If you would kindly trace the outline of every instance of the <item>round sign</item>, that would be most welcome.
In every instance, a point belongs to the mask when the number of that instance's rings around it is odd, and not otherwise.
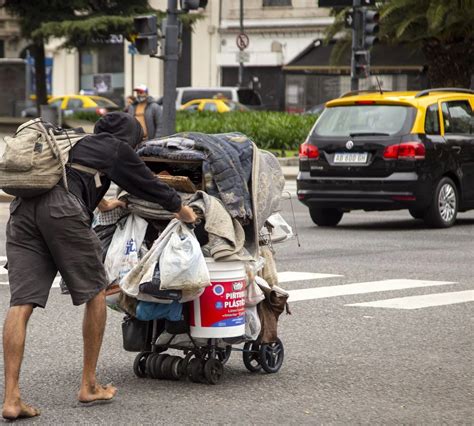
[[[243,50],[247,48],[249,44],[249,38],[245,33],[241,33],[237,36],[236,41],[237,47],[241,50]]]

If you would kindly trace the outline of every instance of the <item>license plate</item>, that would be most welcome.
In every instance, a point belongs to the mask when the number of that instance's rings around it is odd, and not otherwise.
[[[367,161],[368,155],[367,153],[336,153],[334,159],[334,163],[355,163],[359,164],[368,162]]]

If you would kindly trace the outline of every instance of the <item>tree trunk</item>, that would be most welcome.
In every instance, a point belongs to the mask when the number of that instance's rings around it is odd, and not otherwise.
[[[39,117],[40,111],[40,105],[47,104],[47,91],[46,82],[45,59],[45,52],[43,40],[35,41],[33,49],[33,53],[35,64],[35,74],[36,96],[36,104]]]
[[[474,40],[468,38],[445,43],[435,39],[428,39],[423,44],[423,49],[428,65],[428,78],[430,83],[430,87],[450,87],[469,88],[471,83],[471,77],[474,72]]]

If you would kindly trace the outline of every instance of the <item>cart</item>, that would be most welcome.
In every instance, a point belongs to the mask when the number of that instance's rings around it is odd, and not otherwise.
[[[270,342],[264,342],[260,340],[248,340],[243,336],[227,338],[196,338],[191,335],[189,323],[189,308],[190,302],[183,304],[183,320],[175,322],[162,319],[150,321],[142,321],[130,316],[125,317],[122,325],[124,349],[128,351],[138,352],[133,365],[133,371],[138,378],[145,378],[175,380],[190,380],[196,383],[218,384],[224,374],[224,366],[233,352],[241,352],[244,366],[252,373],[264,372],[269,373],[275,373],[279,371],[284,361],[284,347],[282,341],[278,338]],[[186,160],[179,161],[153,157],[141,157],[154,173],[169,171],[174,175],[179,169],[179,175],[188,176],[197,189],[203,189],[205,182],[202,173],[202,161]],[[182,356],[168,352],[171,350],[181,352]]]

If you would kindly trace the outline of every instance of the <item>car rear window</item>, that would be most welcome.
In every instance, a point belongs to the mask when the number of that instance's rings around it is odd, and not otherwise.
[[[356,105],[338,106],[326,108],[321,115],[314,129],[313,134],[319,136],[348,137],[355,134],[378,134],[395,135],[404,132],[409,132],[412,125],[415,114],[415,109],[409,106],[395,105]]]
[[[92,100],[96,103],[98,107],[107,107],[114,108],[118,107],[115,103],[105,98],[99,97],[91,97]]]
[[[197,99],[211,99],[219,95],[219,97],[223,97],[228,99],[232,99],[232,92],[224,90],[187,90],[183,92],[181,102],[182,105],[192,100]]]

